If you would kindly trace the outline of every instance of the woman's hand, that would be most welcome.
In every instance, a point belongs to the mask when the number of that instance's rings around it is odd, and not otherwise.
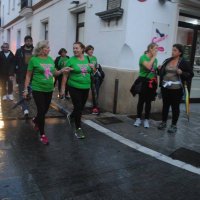
[[[28,94],[28,90],[24,90],[23,93],[23,98],[26,99],[27,99]]]
[[[95,65],[91,63],[87,64],[90,65],[88,66],[94,70],[95,66]]]
[[[151,52],[153,57],[156,57],[157,55],[158,50],[156,49],[152,49]]]
[[[63,69],[62,67],[62,71],[61,69],[62,73],[66,73],[64,74],[71,72],[69,71],[73,71],[73,68],[68,67],[64,67]]]

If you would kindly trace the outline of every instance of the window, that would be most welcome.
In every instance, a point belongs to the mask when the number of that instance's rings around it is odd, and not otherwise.
[[[16,45],[17,49],[20,48],[21,44],[21,30],[18,30],[17,33],[17,41]]]
[[[84,43],[84,29],[85,31],[84,27],[85,17],[85,12],[80,12],[82,13],[78,13],[77,16],[77,26],[76,37],[76,41],[80,41],[80,42]]]
[[[31,37],[32,33],[32,28],[33,27],[29,26],[27,28],[27,35],[30,35]]]
[[[7,29],[7,43],[10,44],[11,34],[11,33],[10,29]]]
[[[107,0],[107,10],[115,9],[116,8],[120,8],[121,6],[121,0]]]
[[[12,6],[12,10],[16,9],[15,8],[15,0],[13,0]]]
[[[8,0],[8,14],[10,14],[10,12],[11,0]]]
[[[48,27],[49,29],[48,25],[48,21],[42,23],[43,25],[43,34],[44,38],[43,36],[44,40],[48,40],[49,36],[47,35],[49,34]]]

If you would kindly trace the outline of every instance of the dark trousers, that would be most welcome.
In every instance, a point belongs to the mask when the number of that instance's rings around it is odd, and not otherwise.
[[[91,87],[92,97],[93,107],[98,107],[98,101],[99,91],[101,84],[100,79],[97,77],[93,76],[92,78],[91,76]]]
[[[172,111],[172,124],[175,125],[176,125],[179,117],[180,111],[180,105],[183,94],[182,88],[180,89],[171,89],[161,88],[163,102],[162,115],[162,121],[165,122],[167,121],[168,117],[168,115],[170,107],[171,105]]]
[[[58,88],[59,94],[61,90],[62,78],[64,76],[60,75],[56,77],[55,76],[54,88],[56,84],[58,81]]]
[[[63,75],[58,75],[60,76],[55,77],[54,88],[57,82],[58,82],[58,90],[60,94],[61,90],[62,80]],[[68,86],[66,83],[65,92],[65,96],[68,95],[69,90],[68,92]]]
[[[10,77],[8,77],[1,78],[1,82],[0,80],[1,84],[2,90],[2,95],[12,94],[13,92],[13,81],[8,78]]]
[[[148,96],[142,93],[140,95],[139,93],[139,98],[137,106],[137,118],[141,118],[142,117],[142,113],[144,105],[145,103],[145,119],[149,119],[151,108],[151,101],[152,101],[151,97]]]
[[[22,100],[23,98],[24,84],[24,82],[20,82],[18,83],[19,95],[19,100]],[[29,107],[27,101],[23,101],[21,105],[23,112],[25,110],[29,110]]]
[[[35,124],[36,122],[39,127],[39,130],[41,135],[44,134],[45,117],[45,115],[47,112],[49,108],[49,106],[51,102],[52,96],[52,92],[44,92],[36,91],[32,91],[32,93],[37,109],[37,114],[35,118]]]
[[[68,86],[69,90],[69,93],[71,97],[72,102],[74,107],[72,112],[70,116],[71,118],[75,120],[75,124],[76,128],[77,129],[81,127],[81,120],[82,112],[86,103],[88,97],[89,89],[79,89],[72,87]]]

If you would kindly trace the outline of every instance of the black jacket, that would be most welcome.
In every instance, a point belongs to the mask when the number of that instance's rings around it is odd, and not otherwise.
[[[17,49],[15,56],[16,64],[15,70],[17,83],[23,83],[25,80],[25,78],[27,70],[28,65],[26,64],[25,63],[25,46],[24,45],[20,47],[22,48]],[[32,52],[33,50],[33,45],[31,50]]]
[[[182,75],[181,73],[180,78],[182,82],[182,83],[186,82],[189,88],[191,80],[194,75],[192,67],[189,64],[189,63],[182,58],[181,57],[178,63],[178,64],[177,68],[182,70]],[[167,64],[173,59],[172,57],[167,59],[163,62],[163,63],[160,70],[159,71],[160,80],[159,84],[160,88],[162,86],[163,78],[166,72],[166,69],[165,71]]]
[[[10,53],[7,58],[2,50],[0,53],[0,77],[1,79],[6,78],[10,76],[13,76],[14,75],[15,65],[15,58],[14,54],[10,51]]]

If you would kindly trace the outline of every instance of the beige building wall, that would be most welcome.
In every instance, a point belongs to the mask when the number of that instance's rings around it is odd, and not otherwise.
[[[115,80],[118,79],[118,89],[117,102],[116,113],[125,114],[136,114],[137,110],[138,95],[137,94],[134,98],[130,92],[130,88],[132,84],[137,77],[138,75],[138,71],[129,70],[113,68],[106,67],[102,67],[105,73],[105,78],[103,83],[100,89],[99,100],[99,104],[101,108],[107,111],[112,112],[113,112],[114,104],[115,84]],[[152,113],[162,112],[161,111],[162,106],[162,102],[161,100],[157,98],[156,101],[152,101]]]

